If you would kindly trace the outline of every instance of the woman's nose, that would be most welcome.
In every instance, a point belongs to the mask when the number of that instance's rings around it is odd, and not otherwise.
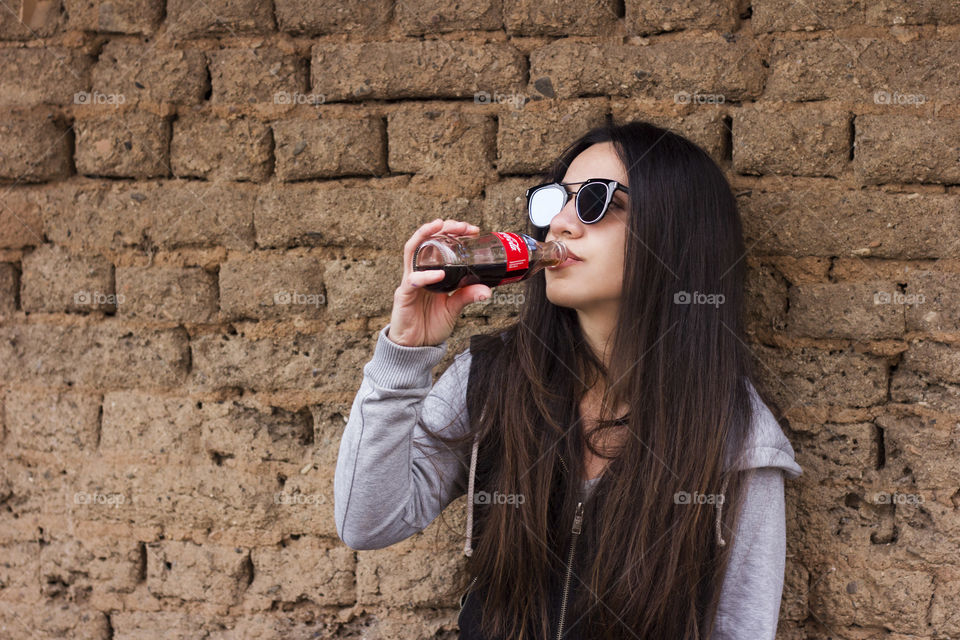
[[[569,236],[580,236],[583,226],[576,214],[575,203],[575,198],[571,197],[557,214],[553,218],[550,223],[550,235],[554,238],[560,238],[566,231]]]

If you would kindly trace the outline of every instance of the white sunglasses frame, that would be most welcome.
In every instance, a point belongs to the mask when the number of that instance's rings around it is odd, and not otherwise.
[[[563,208],[571,197],[575,197],[575,209],[579,220],[585,224],[594,224],[603,219],[607,212],[615,191],[620,190],[629,195],[629,189],[615,180],[599,178],[592,178],[584,181],[563,183],[559,182],[549,182],[536,185],[526,190],[525,195],[527,202],[527,211],[529,220],[534,227],[541,229],[549,227],[550,222]],[[590,183],[601,183],[607,188],[607,195],[601,213],[595,220],[589,221],[583,219],[580,214],[579,199],[583,187],[581,186],[573,195],[564,187],[579,184],[584,185]],[[564,199],[561,205],[545,225],[538,225],[534,219],[531,206],[533,196],[536,192],[548,188],[560,188],[564,194]]]

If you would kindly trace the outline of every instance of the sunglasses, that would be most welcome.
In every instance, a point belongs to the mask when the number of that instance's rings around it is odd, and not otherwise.
[[[607,211],[616,189],[628,194],[628,189],[615,180],[595,178],[580,182],[561,183],[557,182],[541,184],[530,188],[525,192],[529,218],[535,227],[547,227],[555,216],[560,212],[571,196],[564,185],[582,184],[575,196],[575,207],[578,218],[585,224],[593,224],[599,221]]]

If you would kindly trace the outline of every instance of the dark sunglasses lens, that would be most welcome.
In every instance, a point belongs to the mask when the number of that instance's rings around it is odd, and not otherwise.
[[[547,227],[555,215],[559,213],[566,200],[566,193],[562,186],[556,185],[551,185],[537,189],[531,194],[528,207],[530,219],[535,226],[542,227]]]
[[[583,185],[578,193],[577,204],[577,208],[581,219],[586,223],[597,222],[604,212],[604,205],[606,204],[607,190],[606,186],[601,183],[589,183]]]

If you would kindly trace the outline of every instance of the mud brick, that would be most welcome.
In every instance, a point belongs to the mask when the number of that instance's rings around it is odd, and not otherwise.
[[[846,38],[831,37],[813,40],[777,39],[771,44],[769,73],[763,95],[765,99],[785,101],[841,100],[847,102],[858,101],[871,104],[883,103],[886,94],[898,93],[921,96],[928,102],[953,102],[960,98],[960,76],[956,74],[931,72],[931,60],[955,60],[955,42],[923,39],[903,43],[875,38]]]
[[[425,110],[419,108],[399,111],[391,114],[388,119],[387,131],[389,140],[388,161],[391,171],[435,176],[440,175],[457,176],[467,190],[478,191],[484,176],[492,176],[496,134],[496,125],[492,118],[479,114],[468,114],[457,111]]]
[[[83,99],[78,95],[89,89],[92,58],[76,50],[62,47],[41,47],[21,48],[8,47],[0,49],[0,67],[5,71],[0,77],[0,104],[24,106],[42,104],[69,105]],[[5,7],[4,13],[9,13]]]
[[[455,0],[436,0],[428,3],[397,3],[394,10],[397,23],[407,35],[418,35],[463,30],[490,31],[503,29],[503,19],[501,3],[493,0],[470,0],[466,2]]]
[[[882,358],[860,354],[850,350],[836,352],[806,347],[790,351],[770,348],[758,345],[752,349],[756,359],[760,364],[759,370],[765,372],[763,386],[780,411],[785,412],[793,406],[839,406],[864,407],[883,402],[887,394],[887,366]]]
[[[640,96],[663,99],[672,98],[679,92],[723,96],[724,101],[744,101],[759,97],[766,73],[757,45],[753,40],[741,36],[727,41],[718,34],[704,35],[703,41],[664,41],[642,47],[609,43],[600,44],[570,41],[564,38],[533,50],[530,55],[529,94],[537,92],[549,98],[566,98],[585,95]]]
[[[959,196],[944,194],[897,194],[872,191],[819,188],[776,191],[752,190],[738,199],[743,218],[746,243],[758,254],[788,255],[796,257],[821,256],[867,256],[898,259],[937,258],[960,253],[960,218],[956,215],[960,202]]]
[[[960,280],[960,274],[930,270],[916,270],[909,274],[905,291],[907,305],[905,309],[907,331],[923,331],[927,332],[944,331],[960,331]]]
[[[108,259],[99,256],[71,254],[60,246],[44,244],[25,256],[22,264],[21,289],[20,296],[22,309],[32,312],[69,312],[116,311],[118,299],[115,294],[113,266]]]
[[[826,338],[848,338],[857,340],[895,338],[903,335],[905,328],[904,312],[905,306],[897,283],[889,281],[872,281],[874,282],[797,284],[790,289],[789,324],[790,332],[799,335]]]
[[[289,247],[299,245],[348,245],[367,248],[390,248],[401,252],[404,243],[420,225],[437,218],[462,220],[479,224],[479,216],[466,198],[445,200],[406,188],[405,179],[383,179],[374,186],[341,186],[337,184],[294,184],[262,192],[254,210],[257,245],[261,247]],[[363,212],[361,216],[344,217],[344,211]]]
[[[54,0],[42,3],[25,0],[9,0],[6,4],[6,9],[0,13],[0,40],[30,40],[49,37],[63,29],[65,20],[62,11],[62,0]],[[25,3],[29,9],[25,15],[23,11]]]
[[[76,165],[78,173],[97,176],[144,178],[168,176],[170,172],[169,159],[170,123],[162,117],[147,112],[129,112],[117,114],[106,114],[93,118],[79,120],[74,124],[77,135]]]
[[[221,49],[208,53],[212,91],[211,102],[218,103],[248,104],[252,103],[271,104],[284,104],[291,94],[305,93],[307,88],[307,61],[295,55],[284,53],[277,48],[261,47],[252,49]]]
[[[5,416],[7,433],[15,448],[34,451],[55,452],[65,456],[80,451],[94,451],[97,445],[99,422],[100,396],[76,392],[50,392],[9,390],[5,398]]]
[[[647,0],[627,0],[625,9],[627,28],[630,33],[647,34],[680,29],[700,29],[730,32],[735,30],[737,23],[737,11],[738,3],[734,0],[711,0],[707,1],[687,0],[676,3],[664,3]]]
[[[855,124],[856,131],[854,165],[857,177],[862,184],[897,183],[937,183],[954,184],[960,182],[960,120],[895,114],[891,115],[864,115],[856,117]]]
[[[52,242],[79,251],[101,251],[135,247],[171,249],[190,247],[218,246],[249,249],[253,247],[252,210],[259,191],[250,184],[202,183],[188,181],[126,182],[85,180],[57,185],[56,189],[34,195],[44,214],[46,231]]]
[[[67,16],[67,29],[132,34],[151,34],[156,31],[164,15],[164,0],[127,0],[123,2],[112,2],[108,0],[65,0]]]
[[[793,443],[797,461],[803,470],[822,481],[843,485],[848,482],[863,482],[865,473],[876,468],[879,460],[879,449],[875,426],[871,423],[836,424],[829,423],[817,426],[814,432],[800,434]],[[793,431],[798,431],[800,426],[792,424]]]
[[[389,314],[392,308],[394,291],[400,284],[403,273],[402,255],[394,255],[378,260],[341,259],[328,261],[324,267],[324,277],[329,297],[328,303],[331,316],[336,319],[377,316]]]
[[[844,170],[849,159],[850,115],[842,109],[826,108],[819,102],[794,108],[784,109],[744,107],[734,111],[732,125],[732,153],[734,169],[739,173],[826,176],[836,177]]]
[[[91,72],[92,90],[105,95],[123,96],[124,104],[133,104],[140,101],[194,104],[202,101],[209,88],[209,82],[206,71],[206,58],[202,51],[161,49],[151,44],[139,44],[116,40],[111,40],[105,44],[98,59]]]
[[[384,122],[378,118],[368,118],[360,120],[343,118],[324,118],[309,120],[282,120],[273,123],[277,178],[286,181],[352,175],[383,175],[386,171],[385,154],[386,136]]]
[[[39,110],[29,112],[17,110],[0,114],[0,180],[9,180],[21,183],[42,182],[68,176],[72,171],[71,154],[72,150],[71,137],[68,127],[61,119],[51,112]]]
[[[223,319],[259,318],[322,317],[326,308],[326,296],[323,273],[324,268],[322,258],[302,252],[287,254],[259,252],[230,259],[220,265],[220,309]]]
[[[848,567],[843,563],[838,563],[837,570],[826,573],[823,579],[815,582],[811,588],[810,605],[811,614],[832,626],[856,625],[862,627],[881,625],[904,634],[923,634],[929,628],[926,621],[927,610],[934,593],[934,578],[929,572],[895,568],[878,569],[868,565],[861,567]]]
[[[521,52],[510,45],[501,43],[480,45],[462,42],[430,40],[417,42],[317,43],[312,48],[311,77],[314,92],[323,95],[327,102],[349,100],[441,97],[452,98],[473,96],[479,92],[519,92],[527,64]]]
[[[956,384],[960,383],[960,351],[950,345],[927,340],[918,340],[910,343],[909,347],[903,355],[900,368],[924,374],[944,382]]]
[[[605,123],[606,109],[605,101],[591,100],[574,100],[557,104],[552,101],[530,102],[517,109],[505,108],[499,115],[499,127],[497,133],[497,169],[500,174],[519,173],[537,173],[545,171],[548,166],[577,136],[591,128]]]
[[[268,33],[275,29],[272,4],[251,0],[206,0],[202,2],[194,2],[190,0],[168,0],[167,5],[167,27],[172,35],[177,38],[187,38],[214,35],[242,35]]]
[[[178,177],[198,177],[210,180],[246,180],[260,182],[267,179],[272,169],[272,141],[270,127],[263,123],[246,118],[230,119],[219,119],[196,115],[184,115],[174,122],[170,151],[171,167],[174,175]]]
[[[198,267],[133,267],[119,267],[116,271],[116,284],[118,299],[122,301],[118,308],[122,316],[157,321],[185,323],[209,323],[217,321],[219,299],[216,275]]]
[[[330,332],[321,335],[299,332],[289,336],[250,338],[241,333],[234,335],[203,335],[192,340],[193,368],[194,382],[202,388],[218,388],[236,386],[257,390],[302,389],[316,388],[328,391],[342,391],[358,388],[362,372],[362,366],[369,358],[370,336],[338,332]]]
[[[208,543],[200,545],[190,541],[169,541],[147,544],[147,587],[150,593],[159,597],[173,597],[185,600],[203,601],[221,604],[231,604],[236,603],[252,577],[249,552],[238,548],[224,548]]]
[[[136,385],[174,386],[182,383],[189,366],[189,347],[186,334],[182,329],[134,329],[115,323],[93,326],[63,326],[36,324],[0,327],[3,344],[0,348],[0,373],[9,381],[42,381],[46,384],[83,385],[121,388]]]
[[[960,447],[960,425],[955,420],[916,416],[900,416],[882,413],[876,420],[876,424],[883,429],[883,439],[885,450],[885,465],[880,474],[887,481],[886,485],[891,486],[908,477],[918,490],[956,488],[960,475],[956,462],[958,451]]]
[[[589,6],[578,5],[555,0],[520,0],[513,2],[507,2],[503,4],[504,22],[509,35],[550,35],[557,36],[580,35],[603,35],[609,33],[618,22],[617,3],[611,0],[601,0]]]
[[[728,155],[727,135],[730,130],[724,119],[724,112],[720,110],[719,105],[705,105],[683,115],[667,116],[648,112],[649,105],[639,100],[621,99],[613,99],[611,109],[614,121],[619,124],[633,120],[644,120],[662,128],[675,131],[701,147],[720,165]]]
[[[38,246],[43,244],[43,223],[40,209],[35,200],[35,195],[43,190],[45,186],[8,186],[4,194],[0,199],[0,247],[9,248],[21,248],[29,246]]]
[[[142,457],[150,461],[167,456],[176,456],[179,460],[201,455],[200,438],[200,428],[203,422],[203,410],[197,408],[197,402],[189,398],[164,396],[146,392],[130,390],[104,393],[99,447],[102,452],[134,457]]]
[[[8,263],[0,263],[0,317],[7,317],[16,313],[18,308],[19,279],[20,275],[15,265]]]
[[[270,601],[292,602],[307,599],[321,605],[349,605],[355,602],[354,579],[355,561],[353,552],[343,546],[331,547],[329,543],[313,537],[303,537],[285,542],[283,546],[254,548],[251,553],[255,576],[249,590],[253,597],[259,597],[269,605]]]
[[[801,6],[787,0],[760,0],[752,4],[753,11],[751,21],[756,32],[838,29],[846,27],[866,25],[890,26],[908,24],[960,24],[960,7],[954,3],[935,2],[920,2],[904,3],[897,0],[875,0],[866,4],[850,0],[839,2],[832,0],[812,0]]]
[[[390,24],[392,2],[388,0],[372,0],[360,3],[318,2],[314,0],[275,0],[276,19],[280,30],[299,35],[313,35],[360,32],[371,35],[384,31]],[[396,10],[401,11],[399,3]]]

